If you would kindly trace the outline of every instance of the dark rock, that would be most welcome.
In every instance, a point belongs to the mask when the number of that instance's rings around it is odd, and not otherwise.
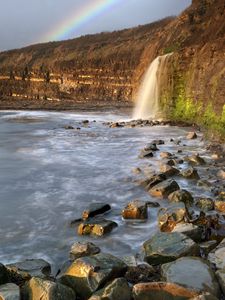
[[[184,177],[188,179],[200,179],[199,175],[198,174],[197,170],[191,167],[190,168],[182,169],[184,170],[180,171],[180,174]]]
[[[147,144],[144,149],[144,151],[158,151],[159,150],[156,145],[155,143],[149,143],[151,144]]]
[[[101,203],[91,203],[88,208],[83,211],[82,218],[85,220],[89,218],[95,217],[96,216],[100,214],[103,214],[111,210],[111,206],[109,204]]]
[[[143,282],[150,282],[154,280],[158,276],[154,268],[151,266],[147,264],[140,264],[140,265],[133,267],[129,267],[127,273],[126,271],[125,277],[129,283],[135,284]]]
[[[94,234],[92,235],[102,236],[106,234],[111,232],[114,228],[118,226],[117,223],[114,222],[110,220],[103,219],[102,217],[97,217],[95,218],[89,219],[80,224],[78,228],[78,234],[81,235],[87,235]]]
[[[88,124],[89,122],[89,120],[83,120],[82,123],[84,124]]]
[[[194,202],[194,200],[190,192],[186,191],[188,190],[180,189],[182,190],[178,190],[170,194],[169,194],[168,198],[170,202],[182,202],[188,207],[192,206]]]
[[[197,198],[195,199],[196,203],[195,203],[197,207],[204,211],[207,211],[214,210],[214,203],[212,199],[208,198],[200,197],[201,198]]]
[[[0,262],[0,285],[2,285],[9,282],[9,274],[6,267],[2,264]]]
[[[166,164],[162,164],[160,167],[160,173],[161,171],[163,175],[164,174],[167,177],[174,176],[179,174],[179,170],[171,166]]]
[[[211,241],[207,241],[199,244],[200,248],[201,251],[204,256],[208,256],[209,252],[210,252],[216,248],[218,243],[216,240],[209,240]]]
[[[70,125],[66,125],[65,127],[64,125],[64,129],[69,130],[73,130],[74,128],[74,127]]]
[[[197,165],[204,165],[206,163],[204,159],[197,154],[197,155],[195,154],[191,156],[189,156],[185,159],[192,164]]]
[[[20,290],[18,286],[12,283],[6,283],[8,284],[0,285],[0,299],[5,300],[20,300]]]
[[[163,174],[157,174],[152,176],[146,180],[146,186],[145,184],[146,190],[152,189],[151,188],[160,183],[164,181],[165,179],[166,181],[166,176]]]
[[[172,180],[168,179],[170,180],[166,180],[152,187],[149,191],[152,196],[161,197],[166,197],[173,192],[180,189],[178,183],[177,185],[176,181]]]
[[[139,158],[143,159],[146,158],[150,158],[154,156],[153,152],[151,151],[144,151],[142,150],[139,156]]]
[[[166,143],[162,140],[154,140],[150,143],[158,145],[162,145]]]
[[[88,256],[92,255],[97,254],[101,251],[99,247],[98,247],[94,244],[90,242],[75,242],[72,246],[70,250],[70,257],[73,261],[74,260],[81,257]]]
[[[174,228],[172,231],[173,232],[178,232],[182,233],[190,238],[197,243],[204,239],[204,231],[202,227],[194,225],[190,223],[178,223]]]
[[[196,139],[197,138],[197,134],[194,132],[189,132],[186,137],[188,139]]]
[[[143,220],[148,218],[148,214],[147,203],[143,201],[137,200],[133,200],[135,201],[130,202],[125,208],[122,212],[122,215],[124,219],[139,219]]]

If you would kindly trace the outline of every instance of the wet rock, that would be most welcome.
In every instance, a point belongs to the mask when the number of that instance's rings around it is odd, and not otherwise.
[[[0,285],[0,299],[5,300],[20,300],[20,290],[18,286],[12,283],[6,283],[8,284]]]
[[[125,277],[129,283],[135,284],[143,282],[150,282],[154,280],[155,280],[156,277],[159,277],[159,275],[158,275],[153,267],[147,264],[140,264],[140,265],[133,267],[129,267],[127,273],[126,271]]]
[[[37,277],[34,277],[23,287],[22,292],[23,299],[28,300],[60,300],[64,299],[69,300],[75,300],[76,298],[75,292],[70,288],[59,283],[56,283],[52,281],[42,279]]]
[[[217,247],[218,242],[215,240],[209,240],[211,241],[207,241],[199,244],[201,252],[202,252],[204,256],[208,256],[209,252],[210,252]]]
[[[124,256],[121,258],[124,263],[129,267],[133,267],[137,266],[137,260],[135,256],[133,255],[129,255],[131,256]]]
[[[221,179],[225,179],[225,170],[220,170],[217,174],[217,176],[221,178]]]
[[[144,151],[142,150],[139,156],[139,158],[143,159],[146,158],[150,158],[154,156],[153,152],[149,150],[148,151]]]
[[[204,159],[197,154],[193,154],[195,155],[189,156],[185,159],[192,164],[197,165],[204,165],[206,163]]]
[[[146,202],[148,207],[155,208],[161,207],[159,206],[161,205],[157,202],[147,201],[149,202]]]
[[[117,278],[108,285],[102,289],[93,294],[89,299],[90,300],[106,300],[104,299],[111,300],[130,300],[132,295],[131,290],[131,289],[128,284],[126,279],[124,278]]]
[[[81,257],[88,256],[92,255],[97,254],[101,251],[99,247],[98,247],[94,244],[90,242],[75,242],[72,246],[70,252],[70,257],[73,261],[74,260]]]
[[[65,127],[64,125],[64,129],[69,130],[73,130],[74,128],[74,127],[70,125],[66,125]]]
[[[167,162],[168,165],[173,166],[177,165],[185,163],[184,162],[184,160],[182,159],[169,159]]]
[[[157,140],[154,140],[151,142],[152,144],[161,145],[165,144],[164,140],[159,140],[161,139]]]
[[[91,203],[88,208],[83,211],[82,218],[85,220],[89,218],[92,218],[100,214],[103,214],[111,210],[111,206],[109,204],[101,203]]]
[[[223,213],[225,213],[225,201],[221,200],[217,200],[217,198],[214,202],[215,209],[220,212]]]
[[[197,185],[198,186],[203,188],[207,190],[210,190],[212,186],[212,185],[209,181],[205,180],[198,180]]]
[[[191,179],[200,179],[199,175],[198,174],[197,170],[191,167],[190,168],[182,169],[184,170],[180,171],[180,173],[184,178]]]
[[[133,288],[133,294],[134,300],[163,300],[161,299],[170,300],[185,300],[189,299],[198,295],[198,293],[192,290],[189,290],[183,287],[173,283],[159,282],[153,282],[149,283],[142,283],[136,284]]]
[[[8,282],[9,282],[9,274],[6,267],[2,264],[0,262],[0,285],[4,284]]]
[[[160,155],[161,158],[171,158],[172,156],[172,154],[168,152],[161,152]]]
[[[166,176],[163,174],[157,174],[152,176],[146,180],[146,186],[145,184],[146,190],[152,189],[151,188],[160,183],[164,181],[165,179],[166,181]]]
[[[118,122],[114,122],[116,123],[111,123],[109,127],[112,128],[125,127],[123,125]]]
[[[148,218],[148,214],[147,203],[143,201],[137,200],[133,200],[135,201],[130,202],[125,208],[122,212],[122,215],[124,219],[137,219],[144,220]]]
[[[197,136],[196,132],[189,132],[186,137],[188,139],[196,139],[197,137]]]
[[[193,197],[192,197],[191,193],[186,190],[182,189],[181,189],[169,194],[168,198],[170,202],[182,202],[187,206],[185,207],[189,207],[193,205],[194,201]]]
[[[142,173],[142,170],[141,169],[137,167],[137,168],[132,169],[132,171],[134,174],[138,174]]]
[[[104,219],[101,217],[97,217],[95,218],[89,219],[85,221],[78,226],[78,234],[81,235],[87,235],[94,234],[92,235],[102,236],[110,232],[119,225],[113,221]]]
[[[202,198],[197,198],[195,199],[196,203],[195,203],[197,207],[204,211],[207,211],[214,210],[214,203],[212,199],[208,198],[200,197]]]
[[[218,270],[216,273],[217,278],[219,282],[221,288],[225,296],[225,269],[221,269],[223,270]]]
[[[158,151],[159,150],[156,145],[155,143],[149,143],[151,144],[147,144],[144,149],[144,151]]]
[[[196,242],[200,242],[204,237],[204,232],[202,228],[198,226],[194,225],[190,223],[180,223],[176,225],[172,231],[173,232],[178,232],[182,233],[190,238],[194,241]]]
[[[177,185],[176,181],[168,179],[169,180],[164,180],[164,181],[156,185],[149,190],[149,191],[152,196],[161,197],[166,197],[173,192],[180,189],[178,183]]]
[[[158,232],[154,236],[143,244],[145,259],[148,263],[153,265],[157,265],[173,261],[183,256],[192,255],[194,256],[199,255],[199,246],[192,240],[185,235],[181,233],[177,232],[168,233]]]
[[[125,274],[127,267],[125,263],[119,259],[109,254],[101,253],[92,256],[80,258],[74,261],[64,274],[60,277],[60,282],[71,287],[80,297],[86,299],[88,298],[101,287],[110,281]]]
[[[162,172],[162,174],[163,174],[167,177],[174,176],[179,174],[179,170],[169,165],[165,164],[161,164],[160,167],[160,172]]]
[[[182,257],[173,262],[165,264],[162,266],[161,270],[163,278],[168,282],[172,282],[178,284],[187,288],[193,290],[200,292],[208,292],[218,297],[220,294],[219,286],[216,277],[214,273],[211,269],[209,264],[201,258],[191,257]]]
[[[216,266],[217,269],[225,269],[225,239],[222,240],[222,241],[214,250],[209,253],[208,258],[209,261]]]
[[[88,124],[89,122],[89,120],[83,120],[82,123],[84,124]]]

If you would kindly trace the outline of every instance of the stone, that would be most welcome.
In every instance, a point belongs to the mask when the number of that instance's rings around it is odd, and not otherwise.
[[[220,212],[223,213],[225,213],[225,201],[221,200],[217,200],[217,198],[214,202],[215,209]]]
[[[145,185],[146,190],[152,189],[151,188],[165,180],[166,180],[166,176],[163,174],[157,174],[152,176],[146,180],[146,187]]]
[[[0,262],[0,285],[2,285],[8,282],[9,282],[9,274],[6,267],[2,264]]]
[[[150,143],[146,145],[144,149],[144,151],[158,151],[159,150],[156,145],[155,143]]]
[[[209,293],[204,293],[200,295],[190,299],[191,300],[219,300],[218,298],[213,295],[212,295]]]
[[[211,269],[209,264],[204,260],[200,258],[192,257],[182,257],[173,262],[168,263],[163,265],[161,269],[162,276],[164,280],[168,282],[172,282],[180,285],[192,290],[200,292],[208,292],[218,297],[220,294],[219,286],[214,272]]]
[[[189,290],[183,287],[173,283],[159,282],[152,282],[150,283],[141,283],[134,285],[133,290],[133,296],[134,300],[185,300],[189,299],[198,295],[198,293],[192,290]]]
[[[174,176],[179,174],[179,170],[167,164],[162,164],[160,167],[160,172],[166,176],[167,177]]]
[[[171,158],[172,156],[173,155],[169,152],[161,152],[160,155],[161,158]]]
[[[158,223],[160,230],[164,232],[168,232],[172,231],[177,224],[186,221],[188,217],[188,213],[184,204],[185,203],[180,202],[178,203],[174,203],[168,207],[166,208],[161,208],[158,213]]]
[[[112,282],[102,289],[93,294],[89,299],[90,300],[130,300],[132,295],[131,290],[126,279],[124,278],[118,278],[112,281]]]
[[[186,137],[188,139],[196,139],[197,137],[197,136],[196,132],[189,132]]]
[[[206,190],[211,190],[212,185],[209,181],[205,180],[198,180],[197,185],[198,186],[204,188]]]
[[[66,299],[67,300],[74,300],[76,299],[76,295],[74,291],[71,288],[59,283],[57,283],[37,277],[32,277],[32,279],[28,282],[25,285],[22,289],[22,293],[23,299],[30,300],[62,300]]]
[[[65,124],[64,129],[69,130],[73,130],[74,128],[74,127],[70,125],[66,125]]]
[[[166,143],[164,141],[159,139],[160,140],[154,140],[150,143],[153,143],[151,144],[162,145]]]
[[[142,150],[139,156],[139,158],[143,159],[146,158],[150,158],[154,156],[153,152],[149,150],[148,151],[144,151]]]
[[[180,224],[176,224],[176,225],[172,231],[173,232],[178,232],[182,233],[192,239],[192,240],[196,242],[200,242],[204,237],[204,232],[202,228],[202,227],[197,226],[190,223],[178,223]]]
[[[195,199],[196,203],[195,203],[197,207],[206,212],[212,210],[214,210],[214,203],[212,199],[203,197],[200,197]]]
[[[0,299],[5,300],[20,300],[20,291],[19,287],[15,284],[11,283],[6,283],[8,284],[0,285]]]
[[[88,235],[92,234],[93,235],[102,236],[106,234],[111,232],[112,230],[118,226],[116,222],[109,220],[104,219],[101,217],[97,217],[85,221],[78,226],[78,234],[81,235]]]
[[[216,271],[216,275],[219,282],[219,283],[224,295],[225,295],[225,269],[220,270]]]
[[[192,197],[191,193],[186,190],[182,189],[181,189],[169,194],[168,198],[170,202],[182,202],[184,203],[186,207],[191,207],[193,205],[194,201],[193,197]]]
[[[87,257],[80,258],[74,261],[71,265],[61,277],[60,282],[71,287],[81,298],[87,299],[95,292],[100,288],[110,281],[125,274],[127,270],[127,265],[121,260],[109,254],[104,253],[100,253],[95,255]]]
[[[219,172],[218,170],[217,176],[221,178],[221,179],[225,179],[225,170],[220,170]]]
[[[186,157],[186,160],[192,164],[195,165],[204,165],[206,163],[204,159],[197,154],[194,154],[191,156]]]
[[[201,252],[204,256],[208,256],[209,252],[210,252],[217,247],[218,243],[216,240],[212,240],[204,242],[203,242],[199,244],[201,251]]]
[[[182,233],[176,232],[168,233],[160,232],[157,233],[151,238],[143,244],[145,258],[145,261],[152,265],[157,265],[173,261],[183,256],[192,255],[194,256],[199,255],[199,246],[192,240]]]
[[[158,275],[153,267],[148,264],[140,264],[140,265],[132,267],[129,267],[125,275],[125,277],[129,283],[134,284],[140,283],[142,282],[144,283],[154,281],[157,276]]]
[[[173,192],[180,189],[179,186],[176,181],[169,179],[168,180],[164,180],[164,181],[156,185],[149,190],[149,191],[152,196],[161,197],[166,197]]]
[[[200,179],[199,175],[196,169],[195,169],[191,167],[190,168],[182,169],[184,170],[180,171],[180,173],[184,178],[191,179]]]
[[[222,241],[214,250],[209,253],[208,258],[209,261],[216,266],[217,269],[225,269],[225,239],[222,240]]]
[[[111,210],[111,206],[109,204],[101,203],[91,203],[88,208],[83,211],[82,218],[85,220],[89,218],[95,217],[96,216],[100,214],[103,214]]]
[[[147,203],[143,201],[137,200],[135,200],[129,203],[128,204],[122,212],[122,215],[124,219],[137,219],[144,220],[148,218],[148,212]]]
[[[137,266],[137,258],[133,255],[127,255],[129,256],[124,256],[120,259],[129,267],[133,267]]]
[[[70,253],[70,257],[73,261],[74,260],[81,257],[88,256],[100,253],[101,249],[94,244],[90,242],[76,242],[71,246]]]

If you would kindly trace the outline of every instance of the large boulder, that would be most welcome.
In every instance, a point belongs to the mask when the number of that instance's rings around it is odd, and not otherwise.
[[[93,294],[89,299],[90,300],[130,300],[132,295],[131,290],[125,278],[118,278],[114,280],[108,285],[102,289]]]
[[[166,197],[173,192],[180,189],[179,186],[176,181],[169,179],[168,179],[156,185],[149,190],[149,191],[152,196],[161,197]]]
[[[168,263],[163,265],[161,269],[162,275],[164,280],[168,282],[172,282],[180,285],[192,290],[199,292],[208,292],[216,296],[220,296],[220,291],[218,283],[216,277],[214,273],[211,269],[209,264],[201,258],[191,257],[182,257],[173,262]]]
[[[70,257],[73,261],[74,260],[81,257],[88,256],[92,255],[97,254],[100,252],[100,248],[98,247],[94,244],[90,242],[76,242],[71,246],[70,253]]]
[[[71,287],[81,298],[87,299],[102,286],[111,280],[124,275],[127,269],[127,265],[119,259],[109,254],[101,253],[94,256],[80,258],[74,261],[71,265],[60,278],[60,282]]]
[[[20,290],[18,286],[12,283],[6,283],[8,284],[0,285],[0,299],[5,300],[20,300]]]
[[[170,202],[182,202],[188,207],[192,206],[194,202],[194,200],[191,194],[191,193],[186,190],[182,189],[181,189],[169,194],[168,198]]]
[[[144,220],[148,218],[148,210],[147,203],[143,201],[139,200],[134,200],[127,205],[122,212],[122,215],[124,219],[137,219]]]
[[[158,232],[150,239],[143,244],[145,259],[148,263],[153,265],[157,265],[173,261],[183,256],[191,255],[196,256],[194,255],[199,255],[200,252],[199,247],[196,243],[185,235],[181,233],[177,232],[168,233]]]
[[[33,277],[30,281],[26,283],[22,290],[22,295],[24,300],[66,300],[74,300],[76,299],[76,295],[74,291],[69,287],[66,286],[59,283],[55,283],[55,282],[36,277]]]
[[[189,290],[183,287],[173,283],[159,282],[152,282],[150,283],[144,283],[136,284],[133,288],[133,294],[134,300],[185,300],[189,299],[198,295],[198,293],[192,290]]]

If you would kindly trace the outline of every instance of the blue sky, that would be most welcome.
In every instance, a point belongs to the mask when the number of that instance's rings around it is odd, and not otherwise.
[[[45,41],[47,32],[53,31],[69,18],[75,12],[80,10],[82,6],[96,0],[0,0],[1,5],[0,16],[0,51],[15,48],[19,48],[28,45]],[[179,14],[184,9],[191,4],[191,0],[122,0],[112,8],[85,23],[81,26],[71,31],[68,38],[71,38],[86,34],[104,31],[111,31],[143,24],[149,23],[167,16]]]

